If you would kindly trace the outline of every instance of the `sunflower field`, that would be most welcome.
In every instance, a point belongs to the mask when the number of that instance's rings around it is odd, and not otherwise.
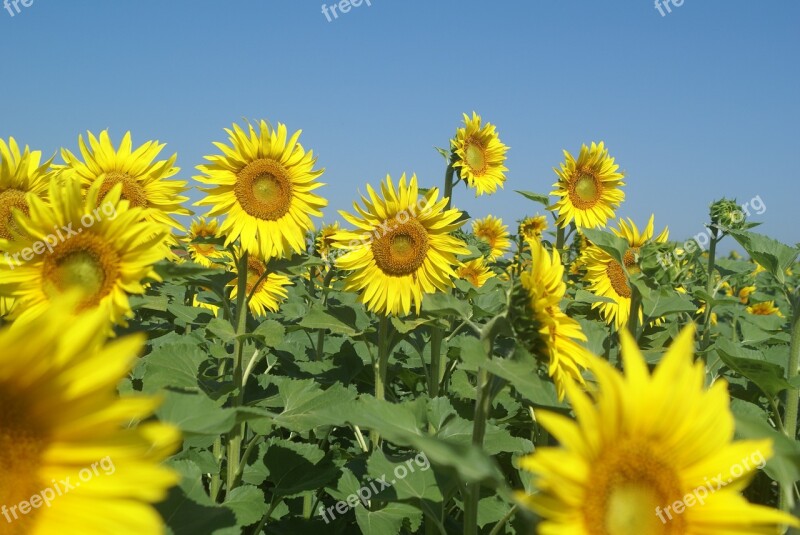
[[[510,187],[530,201],[529,218],[505,222],[500,214],[470,214],[458,209],[459,197],[491,195],[506,185],[506,147],[497,128],[472,112],[440,152],[443,177],[387,176],[366,184],[348,212],[326,213],[324,170],[295,130],[263,121],[234,124],[212,145],[191,186],[157,140],[135,145],[129,132],[115,142],[107,131],[79,136],[77,147],[50,159],[8,137],[0,145],[0,534],[369,534],[718,535],[784,533],[799,527],[800,445],[797,441],[800,379],[800,249],[758,233],[752,212],[733,198],[711,202],[703,241],[672,236],[652,215],[647,222],[618,218],[627,179],[604,142],[591,142],[554,156],[554,175]]]

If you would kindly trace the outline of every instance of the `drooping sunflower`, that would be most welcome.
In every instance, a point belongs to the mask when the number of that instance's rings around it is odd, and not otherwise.
[[[783,316],[779,308],[775,306],[774,300],[764,302],[756,303],[746,308],[747,312],[753,315],[761,315],[765,316],[770,315],[774,315],[782,318]]]
[[[456,271],[458,277],[468,281],[474,286],[478,288],[482,287],[490,278],[494,277],[494,273],[486,266],[483,256],[478,258],[465,262],[463,266],[459,267]]]
[[[181,205],[190,199],[183,194],[186,190],[187,182],[169,179],[181,170],[174,166],[177,157],[175,153],[167,160],[154,161],[165,146],[157,141],[148,141],[133,151],[131,133],[127,131],[117,149],[114,146],[106,129],[97,136],[87,131],[88,146],[81,135],[78,142],[83,161],[67,149],[62,149],[61,153],[67,167],[81,179],[86,190],[99,179],[103,179],[97,200],[99,207],[108,193],[117,183],[123,185],[121,198],[128,201],[131,207],[141,207],[143,216],[146,220],[162,224],[181,231],[186,229],[172,216],[179,215],[191,215],[191,211]]]
[[[584,380],[581,371],[590,365],[590,352],[578,342],[588,341],[578,322],[565,314],[559,306],[565,294],[564,268],[557,250],[549,254],[539,240],[529,242],[532,255],[532,265],[520,275],[521,288],[514,292],[515,309],[521,312],[515,312],[513,322],[515,330],[530,352],[548,362],[548,373],[554,379],[559,399],[563,399],[565,394],[564,385],[568,378],[583,384]]]
[[[420,198],[416,175],[407,182],[405,174],[400,178],[397,189],[389,175],[381,185],[382,199],[371,186],[367,186],[369,198],[362,195],[363,208],[354,202],[355,216],[340,210],[343,218],[357,229],[343,230],[334,235],[334,247],[348,251],[335,261],[338,268],[352,272],[345,279],[345,290],[360,292],[359,298],[370,310],[380,314],[393,315],[408,314],[413,306],[418,314],[424,294],[448,290],[454,286],[452,278],[457,276],[455,270],[460,264],[455,255],[469,253],[465,243],[450,234],[463,225],[460,210],[445,209],[448,199],[439,199],[439,189],[433,188]]]
[[[316,250],[317,252],[323,260],[327,260],[332,249],[335,235],[340,230],[340,226],[339,222],[333,222],[335,223],[323,226],[319,234],[316,239]]]
[[[522,468],[533,473],[538,492],[520,499],[544,518],[537,532],[549,535],[568,533],[575,535],[660,535],[777,533],[776,524],[800,525],[794,517],[774,509],[748,503],[740,494],[772,452],[771,440],[734,441],[734,423],[726,382],[719,380],[706,390],[703,361],[693,362],[694,328],[690,325],[677,337],[652,375],[638,347],[627,331],[620,331],[625,374],[613,369],[605,360],[592,356],[591,367],[597,379],[597,393],[593,401],[577,384],[567,382],[567,393],[576,415],[576,421],[555,413],[536,410],[537,420],[557,439],[561,446],[541,448],[520,462]]]
[[[72,316],[68,311],[72,306],[59,302],[34,321],[0,331],[0,464],[3,470],[0,492],[0,533],[42,535],[57,533],[89,535],[113,533],[123,535],[155,534],[164,532],[164,521],[151,505],[166,498],[167,490],[181,479],[178,475],[159,464],[181,444],[177,429],[160,423],[135,424],[148,418],[160,403],[154,398],[117,396],[117,384],[129,372],[144,344],[144,336],[136,335],[105,344],[102,335],[108,318],[98,310]]]
[[[192,221],[189,232],[186,237],[187,247],[190,259],[196,263],[206,267],[212,267],[219,266],[219,263],[214,261],[224,261],[230,257],[227,251],[219,249],[213,243],[208,243],[194,242],[199,238],[214,238],[219,237],[219,224],[216,219],[206,220],[206,218],[200,217]]]
[[[520,224],[519,229],[519,234],[526,240],[531,241],[540,240],[544,232],[548,227],[547,219],[546,216],[539,215],[525,218]]]
[[[625,270],[630,274],[639,273],[638,258],[639,249],[654,238],[654,216],[652,214],[644,231],[640,233],[633,221],[620,219],[618,223],[619,229],[610,229],[618,236],[626,239],[629,247],[624,256],[625,269],[605,251],[595,245],[590,245],[582,254],[581,262],[585,265],[589,291],[598,296],[609,298],[614,302],[600,302],[592,304],[592,308],[599,308],[601,315],[608,324],[614,323],[618,330],[628,323],[632,292]],[[666,227],[655,239],[655,243],[665,243],[668,238],[668,231]]]
[[[614,211],[624,199],[624,193],[621,188],[624,175],[618,172],[618,167],[601,141],[598,145],[593,142],[590,148],[583,144],[577,161],[568,151],[564,151],[565,160],[558,169],[553,168],[560,179],[553,185],[556,189],[550,193],[561,198],[549,208],[558,212],[557,224],[564,229],[574,220],[578,228],[593,228],[606,225],[607,220],[614,217]]]
[[[248,259],[246,287],[247,295],[252,297],[249,302],[249,310],[256,316],[265,315],[267,310],[274,312],[278,310],[281,302],[287,298],[288,292],[285,287],[292,284],[287,276],[269,271],[267,262],[252,255],[248,255]],[[232,286],[231,299],[235,301],[238,295],[238,274],[236,264],[232,263],[231,267],[233,272],[237,274],[236,278],[228,284]],[[237,248],[236,255],[240,256],[243,252]]]
[[[27,145],[21,150],[15,139],[11,137],[7,142],[0,138],[0,239],[12,239],[12,229],[14,222],[12,215],[12,210],[17,209],[25,214],[29,213],[28,193],[42,198],[46,198],[49,179],[48,169],[52,159],[41,164],[41,151],[31,151]]]
[[[50,307],[52,301],[63,294],[78,290],[83,296],[77,310],[100,308],[112,323],[126,325],[125,317],[132,314],[128,299],[129,294],[144,293],[144,278],[159,280],[152,266],[165,255],[164,240],[169,231],[167,226],[143,219],[143,208],[129,206],[129,201],[120,199],[122,188],[118,184],[107,193],[101,209],[97,208],[103,182],[99,178],[83,197],[79,181],[66,178],[50,181],[49,204],[36,197],[29,197],[31,216],[17,217],[21,232],[9,243],[12,266],[0,262],[0,275],[16,301],[14,312],[16,323],[26,321]]]
[[[476,196],[495,193],[498,187],[502,188],[505,181],[505,173],[507,169],[504,164],[508,147],[501,142],[496,131],[496,127],[490,123],[482,124],[481,117],[474,112],[471,118],[464,113],[465,126],[457,130],[456,137],[451,140],[452,151],[456,156],[453,166],[458,172],[461,178],[466,181],[468,185],[476,191]]]
[[[263,258],[279,257],[306,251],[306,233],[314,228],[310,216],[322,217],[321,208],[326,207],[328,201],[312,192],[325,184],[315,180],[325,171],[313,169],[316,162],[312,151],[307,152],[298,142],[300,130],[288,138],[286,126],[279,123],[276,130],[262,120],[257,129],[248,122],[246,132],[238,125],[234,124],[232,129],[226,129],[231,145],[215,144],[224,154],[205,157],[209,164],[197,167],[204,174],[194,178],[200,182],[213,187],[201,188],[208,195],[196,204],[212,206],[208,216],[226,216],[220,231],[226,236],[226,246],[241,238],[241,245],[251,253]]]
[[[472,228],[473,234],[478,238],[488,244],[490,248],[489,260],[495,260],[507,252],[511,246],[511,242],[507,228],[503,223],[501,218],[497,218],[491,215],[481,219],[477,219],[473,221]]]

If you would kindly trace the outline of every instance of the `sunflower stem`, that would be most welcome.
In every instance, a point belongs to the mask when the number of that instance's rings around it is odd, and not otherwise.
[[[641,326],[639,322],[640,314],[642,306],[642,296],[638,287],[634,284],[630,284],[631,288],[631,296],[630,309],[628,323],[628,329],[637,341],[639,338]]]
[[[374,365],[375,381],[375,398],[381,401],[385,400],[386,385],[389,354],[389,324],[387,315],[381,315],[379,325],[378,358]],[[373,449],[380,448],[380,434],[375,430],[371,430],[370,437]]]
[[[317,342],[315,348],[315,360],[321,361],[324,355],[324,346],[326,333],[326,329],[319,329],[317,336]],[[322,291],[323,291],[322,306],[324,309],[327,305],[329,291],[329,287],[333,277],[334,271],[331,266],[326,274],[323,284]]]
[[[431,327],[431,336],[430,340],[431,348],[431,365],[429,375],[429,397],[432,399],[438,397],[440,385],[445,371],[441,357],[441,352],[443,337],[443,333],[441,329],[437,324]]]
[[[453,178],[454,180],[455,170],[453,164],[455,160],[455,155],[454,155],[447,167],[445,178],[444,187],[444,196],[448,199],[444,210],[450,210],[452,202],[452,195],[454,183]]]
[[[566,229],[559,225],[557,225],[556,234],[556,243],[555,247],[560,256],[563,251],[566,240]]]
[[[706,292],[708,296],[703,322],[704,326],[701,350],[704,354],[710,343],[711,318],[712,308],[712,293],[714,290],[714,277],[716,248],[719,237],[717,227],[712,225],[711,240],[710,239],[707,273],[708,280],[707,281]]]
[[[792,303],[793,318],[789,360],[787,368],[787,376],[790,383],[798,376],[800,365],[800,302]],[[800,391],[796,388],[792,388],[787,391],[784,421],[785,432],[790,439],[795,440],[797,435],[798,415],[798,404],[800,401]],[[793,486],[786,487],[781,486],[781,509],[788,512],[792,510],[794,503]]]
[[[234,356],[234,367],[233,376],[236,392],[233,398],[234,409],[242,406],[244,399],[244,384],[243,353],[245,344],[243,335],[246,334],[248,308],[247,301],[247,284],[248,252],[244,251],[239,259],[237,269],[237,289],[236,322],[234,326],[237,335],[235,343]],[[227,493],[229,494],[236,487],[239,471],[242,444],[245,433],[245,423],[236,425],[228,437],[227,452]]]

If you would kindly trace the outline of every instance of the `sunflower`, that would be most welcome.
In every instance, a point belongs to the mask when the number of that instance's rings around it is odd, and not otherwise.
[[[606,225],[607,220],[614,217],[614,211],[624,199],[624,192],[619,188],[625,185],[622,181],[624,174],[617,172],[619,167],[601,142],[599,145],[592,143],[590,148],[583,144],[577,161],[568,151],[563,151],[566,159],[561,165],[560,169],[554,169],[560,180],[553,185],[556,189],[550,193],[561,198],[549,208],[558,212],[557,224],[564,229],[574,220],[578,227],[593,228]]]
[[[119,199],[123,188],[118,185],[111,189],[98,209],[98,200],[103,184],[102,178],[97,180],[83,197],[78,180],[67,179],[63,181],[52,180],[49,187],[50,205],[36,197],[29,197],[31,216],[17,217],[21,231],[15,240],[9,242],[11,263],[0,263],[0,273],[16,302],[14,311],[17,323],[35,316],[51,306],[51,301],[62,294],[78,289],[83,295],[78,310],[100,308],[112,323],[126,325],[124,317],[132,314],[127,295],[144,293],[143,278],[158,279],[152,265],[165,256],[164,238],[169,227],[143,219],[143,208],[131,207],[128,201]]]
[[[59,302],[35,320],[0,331],[0,465],[3,469],[0,491],[0,533],[46,535],[54,533],[90,535],[111,533],[136,535],[164,532],[163,521],[152,505],[166,498],[167,490],[180,480],[179,476],[158,464],[180,446],[178,430],[160,423],[135,424],[150,417],[159,402],[155,398],[117,396],[117,383],[129,372],[144,344],[145,336],[135,335],[105,345],[102,335],[107,318],[99,310],[71,316],[69,303]]]
[[[15,224],[12,215],[13,209],[18,209],[25,214],[29,213],[28,193],[42,198],[46,198],[49,179],[48,169],[52,159],[41,164],[41,151],[30,152],[28,145],[21,151],[15,139],[11,137],[7,142],[0,138],[0,239],[12,239],[12,230]]]
[[[333,238],[336,233],[339,232],[340,228],[339,222],[335,222],[331,224],[323,226],[319,234],[316,239],[316,250],[317,252],[323,260],[327,260],[332,250],[334,240]]]
[[[540,241],[533,241],[529,243],[532,253],[532,265],[520,275],[521,291],[515,293],[515,302],[522,301],[516,308],[523,312],[514,318],[515,330],[531,352],[547,361],[549,374],[553,379],[557,389],[559,399],[563,399],[565,394],[564,385],[568,378],[579,383],[585,382],[580,371],[588,367],[590,352],[577,342],[586,342],[587,338],[582,331],[579,323],[565,314],[560,308],[560,303],[565,294],[564,269],[557,251],[548,253]]]
[[[652,375],[633,338],[625,331],[620,332],[625,373],[618,372],[602,359],[593,356],[591,365],[599,385],[594,401],[573,382],[565,386],[576,415],[576,422],[556,413],[536,410],[537,419],[561,445],[541,448],[520,462],[522,468],[534,474],[534,484],[540,491],[532,496],[521,496],[522,501],[544,518],[538,533],[550,535],[568,533],[575,535],[659,535],[776,533],[776,524],[800,525],[794,517],[773,509],[748,503],[740,494],[772,452],[772,440],[733,441],[735,427],[726,382],[719,380],[706,390],[704,363],[693,361],[694,328],[690,325],[678,336]]]
[[[519,229],[519,235],[523,237],[526,240],[531,241],[540,240],[544,232],[548,227],[547,219],[546,216],[539,215],[525,218],[520,224]]]
[[[478,288],[482,287],[494,275],[486,265],[483,257],[479,257],[467,262],[456,270],[457,276],[462,279],[469,281],[474,286]]]
[[[219,143],[215,144],[224,154],[205,157],[211,164],[198,166],[203,175],[194,177],[200,182],[214,187],[200,188],[208,194],[198,205],[212,205],[209,216],[226,216],[220,231],[226,236],[226,247],[240,238],[242,246],[251,253],[263,258],[282,257],[294,252],[301,253],[306,250],[306,233],[314,228],[309,215],[321,217],[320,208],[327,206],[327,201],[312,192],[325,184],[315,181],[324,171],[312,169],[317,160],[298,143],[299,131],[288,138],[286,126],[279,123],[276,130],[262,120],[257,129],[250,123],[247,132],[234,123],[233,130],[226,129],[232,147]]]
[[[473,221],[472,228],[473,233],[476,237],[489,245],[490,249],[489,260],[495,260],[505,254],[511,248],[511,241],[507,230],[507,226],[503,224],[502,219],[489,215],[487,217]]]
[[[455,158],[452,166],[458,170],[460,176],[472,188],[476,189],[476,196],[495,193],[498,187],[502,188],[506,178],[504,173],[507,169],[504,164],[508,147],[500,141],[495,126],[490,123],[481,126],[481,117],[474,112],[472,118],[464,114],[465,127],[457,129],[456,137],[450,141]]]
[[[268,263],[252,255],[248,255],[247,277],[246,286],[247,295],[252,297],[249,302],[249,308],[253,315],[260,316],[265,315],[267,310],[274,312],[278,310],[280,303],[287,298],[288,292],[285,287],[292,284],[287,276],[268,271]],[[231,300],[235,301],[238,294],[238,273],[236,264],[231,263],[232,271],[237,274],[236,278],[228,284],[232,287]],[[240,256],[243,252],[237,248],[236,255]]]
[[[782,318],[783,316],[779,308],[775,306],[774,301],[765,301],[767,302],[756,303],[746,308],[747,312],[753,315],[761,315],[763,316],[774,315]]]
[[[341,216],[358,230],[343,230],[334,235],[334,247],[348,251],[335,261],[338,268],[352,272],[345,278],[345,290],[360,292],[360,300],[376,313],[390,315],[408,314],[413,304],[419,314],[424,293],[448,290],[453,287],[452,277],[457,277],[455,270],[460,264],[455,255],[469,253],[465,243],[449,234],[463,225],[462,213],[455,209],[445,209],[448,199],[437,200],[439,196],[438,188],[431,188],[423,197],[419,196],[416,176],[412,175],[408,184],[405,173],[400,179],[397,189],[389,175],[381,186],[382,199],[368,184],[369,199],[362,195],[363,208],[354,202],[355,216],[340,210]]]
[[[121,198],[128,201],[131,207],[141,208],[144,219],[184,231],[184,227],[172,215],[192,215],[190,211],[181,205],[190,198],[182,195],[186,190],[187,181],[168,180],[181,170],[173,165],[178,155],[173,155],[167,160],[154,161],[165,146],[157,141],[149,141],[133,150],[130,131],[125,133],[118,149],[114,147],[107,130],[103,130],[98,137],[87,131],[88,144],[79,135],[79,149],[84,161],[66,149],[62,149],[62,156],[68,169],[72,170],[82,181],[84,188],[88,188],[101,178],[102,185],[97,196],[97,206],[101,205],[109,191],[117,184],[122,184],[122,193]]]
[[[592,304],[592,308],[599,308],[602,316],[608,324],[614,323],[618,330],[628,323],[632,292],[626,273],[634,274],[639,272],[638,255],[640,248],[652,240],[654,232],[654,217],[652,214],[644,231],[641,235],[633,220],[618,220],[619,230],[611,228],[614,234],[627,240],[629,247],[624,256],[625,269],[606,252],[596,245],[591,245],[583,252],[581,261],[586,267],[587,273],[588,289],[597,296],[608,298],[614,302],[600,302]],[[655,239],[655,243],[664,243],[668,238],[668,229],[666,228]]]
[[[217,219],[206,220],[203,216],[192,221],[186,240],[188,242],[187,249],[190,257],[192,261],[205,267],[214,267],[218,266],[218,261],[224,261],[230,257],[227,251],[219,249],[212,243],[194,242],[198,239],[219,237],[219,225]]]
[[[751,294],[756,291],[756,286],[746,286],[739,290],[738,295],[741,304],[747,304],[749,300]]]

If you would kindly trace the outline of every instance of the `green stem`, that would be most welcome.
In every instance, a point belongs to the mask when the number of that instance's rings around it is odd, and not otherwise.
[[[446,211],[451,208],[452,200],[452,195],[454,183],[455,168],[453,166],[453,161],[452,159],[448,166],[446,172],[444,187],[444,197],[448,198],[445,208]]]
[[[637,341],[639,338],[641,325],[640,324],[640,315],[642,304],[642,296],[640,290],[635,284],[629,283],[631,290],[631,299],[628,326],[629,331]]]
[[[443,332],[439,326],[435,325],[431,327],[431,336],[430,340],[431,348],[431,364],[429,376],[429,397],[432,399],[438,397],[440,385],[445,371],[441,357],[441,352],[443,337]]]
[[[704,328],[701,348],[701,352],[705,352],[710,344],[711,316],[712,310],[712,293],[714,290],[714,278],[716,247],[719,240],[716,227],[713,227],[710,244],[707,272],[708,279],[706,289],[709,299],[706,303],[706,308],[704,316]]]
[[[787,368],[787,377],[790,382],[797,377],[800,365],[800,306],[793,302],[793,319],[789,361]],[[795,440],[797,435],[798,415],[798,404],[800,401],[800,391],[796,388],[792,388],[787,391],[784,422],[785,432],[790,439]],[[781,486],[780,504],[782,510],[789,512],[793,509],[794,503],[793,487],[785,488],[787,487]]]
[[[566,230],[558,224],[556,232],[556,243],[555,247],[559,254],[560,255],[563,251],[566,239]]]
[[[243,383],[244,373],[243,363],[244,339],[246,332],[248,310],[247,295],[247,280],[248,254],[245,250],[238,262],[237,281],[237,301],[235,330],[237,335],[234,352],[234,370],[233,374],[234,382],[237,391],[233,399],[233,408],[243,406],[244,396],[244,387]],[[241,460],[241,449],[245,431],[245,424],[243,423],[234,427],[228,437],[227,454],[228,458],[227,473],[227,494],[235,488]]]
[[[319,329],[317,335],[317,340],[315,354],[315,360],[321,361],[324,355],[324,349],[326,330],[324,329]],[[328,298],[328,292],[334,273],[334,269],[330,268],[327,273],[323,282],[323,295],[322,304],[323,308],[326,307]]]
[[[375,398],[381,401],[385,400],[387,374],[389,354],[389,323],[387,315],[381,315],[379,325],[378,357],[374,364],[375,384]],[[379,448],[380,435],[377,431],[372,430],[370,434],[373,449]]]

